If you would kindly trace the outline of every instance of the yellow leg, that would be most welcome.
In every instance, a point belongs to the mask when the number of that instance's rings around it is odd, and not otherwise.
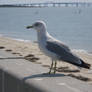
[[[55,75],[56,71],[57,61],[55,61],[54,72]]]
[[[49,74],[51,74],[51,71],[53,67],[53,59],[52,62],[50,69]]]

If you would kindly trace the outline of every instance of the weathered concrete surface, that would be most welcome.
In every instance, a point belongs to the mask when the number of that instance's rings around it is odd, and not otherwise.
[[[0,68],[0,92],[2,92],[2,70]]]
[[[45,74],[42,73],[49,71],[48,70],[48,69],[41,66],[41,65],[26,61],[27,60],[22,59],[18,59],[18,57],[3,51],[4,50],[0,50],[0,92],[92,92],[92,85],[90,85],[86,83],[81,81],[62,74],[54,74],[56,75],[52,74],[51,75]]]

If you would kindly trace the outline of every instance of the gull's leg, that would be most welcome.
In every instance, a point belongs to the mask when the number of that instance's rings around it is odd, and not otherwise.
[[[56,69],[57,61],[55,61],[54,71],[54,75],[56,73]]]
[[[51,74],[51,71],[53,67],[53,59],[52,62],[50,69],[49,74]]]

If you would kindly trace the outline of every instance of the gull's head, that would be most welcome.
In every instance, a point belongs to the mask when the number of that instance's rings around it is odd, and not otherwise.
[[[30,26],[25,27],[28,29],[32,28],[38,31],[39,32],[46,29],[46,25],[45,22],[41,21],[38,21],[34,23]]]

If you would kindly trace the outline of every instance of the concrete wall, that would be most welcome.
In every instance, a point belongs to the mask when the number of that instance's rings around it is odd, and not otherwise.
[[[18,78],[17,78],[14,76],[10,74],[9,73],[2,70],[0,70],[0,92],[44,92],[46,91],[42,91],[40,88],[36,88],[36,86],[34,86],[31,84],[26,83],[22,80],[21,80]]]
[[[54,74],[49,75],[47,74],[42,74],[48,72],[49,70],[50,69],[41,66],[41,64],[37,64],[27,61],[23,59],[19,59],[10,54],[3,51],[1,52],[0,50],[0,58],[1,56],[0,61],[0,92],[92,92],[92,85],[89,85],[85,82],[83,82],[79,80],[72,78],[68,76],[66,76],[63,74],[58,73],[54,75]]]
[[[2,92],[2,70],[0,68],[0,92]]]

